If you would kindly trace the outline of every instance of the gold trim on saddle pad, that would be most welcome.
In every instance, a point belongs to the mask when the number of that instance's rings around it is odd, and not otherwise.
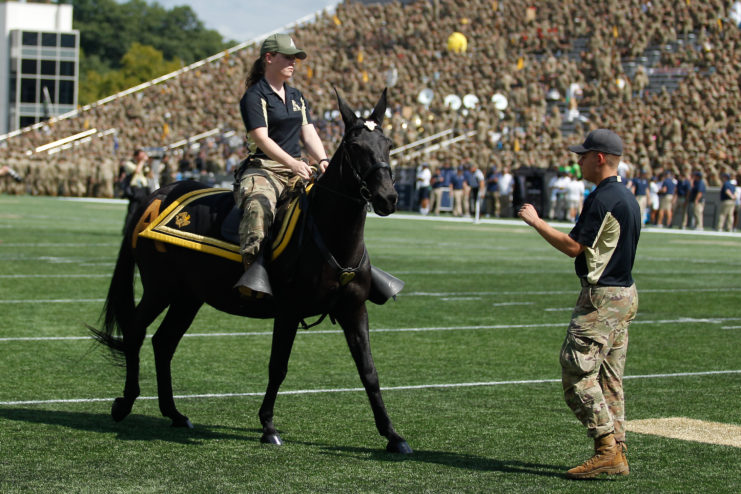
[[[226,192],[231,192],[231,189],[221,188],[210,188],[192,191],[174,200],[171,204],[140,232],[139,236],[222,257],[237,262],[242,262],[239,245],[228,242],[224,240],[184,231],[167,225],[174,219],[176,225],[181,228],[190,224],[190,215],[183,209],[194,201],[209,196]],[[299,197],[295,197],[288,206],[288,211],[283,220],[280,230],[273,243],[271,260],[275,260],[287,247],[293,234],[301,212]],[[311,184],[307,189],[311,189]]]

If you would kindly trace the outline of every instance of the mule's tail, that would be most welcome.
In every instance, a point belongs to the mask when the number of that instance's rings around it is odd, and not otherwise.
[[[125,344],[123,335],[130,326],[135,311],[134,284],[135,263],[129,235],[125,235],[121,247],[103,310],[100,317],[103,322],[103,328],[99,330],[88,325],[88,329],[92,332],[95,339],[109,348],[115,362],[121,365],[125,364]]]

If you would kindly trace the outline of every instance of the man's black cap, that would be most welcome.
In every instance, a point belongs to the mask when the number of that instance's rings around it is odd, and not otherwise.
[[[573,152],[579,154],[584,154],[590,151],[597,151],[618,156],[622,155],[623,147],[623,143],[619,136],[610,130],[606,129],[596,129],[588,134],[583,144],[569,146],[568,149]]]

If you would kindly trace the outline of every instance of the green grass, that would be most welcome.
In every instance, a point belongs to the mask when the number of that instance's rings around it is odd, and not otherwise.
[[[276,405],[276,423],[286,444],[281,447],[261,445],[257,413],[267,378],[271,322],[239,318],[203,308],[172,361],[177,406],[196,425],[194,430],[171,429],[153,399],[139,399],[127,420],[114,424],[109,415],[112,398],[121,394],[124,372],[108,363],[105,352],[86,339],[6,340],[10,338],[88,336],[83,323],[96,323],[118,250],[124,206],[41,198],[0,196],[0,312],[0,445],[0,492],[222,492],[628,492],[741,492],[741,451],[737,448],[629,433],[631,476],[578,483],[564,478],[564,471],[589,457],[592,445],[564,402],[560,391],[558,353],[579,288],[571,260],[551,248],[530,229],[517,222],[488,224],[369,218],[366,231],[372,262],[408,283],[398,300],[382,306],[369,305],[374,356],[383,387],[454,385],[449,387],[387,390],[383,394],[393,422],[415,451],[408,458],[385,453],[385,439],[377,435],[366,397],[343,338],[329,322],[298,335],[283,390],[328,390],[323,393],[280,395]],[[635,271],[640,299],[639,313],[631,329],[625,384],[628,419],[682,417],[741,425],[738,407],[741,373],[700,375],[708,371],[740,371],[741,321],[741,237],[646,231],[641,237]],[[157,396],[151,344],[142,348],[142,397]],[[244,396],[199,398],[187,396],[229,393]],[[214,336],[230,332],[266,333],[252,336]],[[100,401],[60,402],[79,399],[104,399]]]

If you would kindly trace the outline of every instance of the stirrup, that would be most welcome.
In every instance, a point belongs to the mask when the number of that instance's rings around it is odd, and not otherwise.
[[[396,295],[404,288],[405,282],[382,270],[372,265],[371,266],[371,284],[369,296],[370,301],[378,305],[382,305],[390,298],[396,299]]]
[[[262,251],[250,266],[242,275],[234,286],[242,293],[250,296],[254,295],[260,298],[257,294],[266,294],[272,297],[273,293],[265,265],[264,257]]]

